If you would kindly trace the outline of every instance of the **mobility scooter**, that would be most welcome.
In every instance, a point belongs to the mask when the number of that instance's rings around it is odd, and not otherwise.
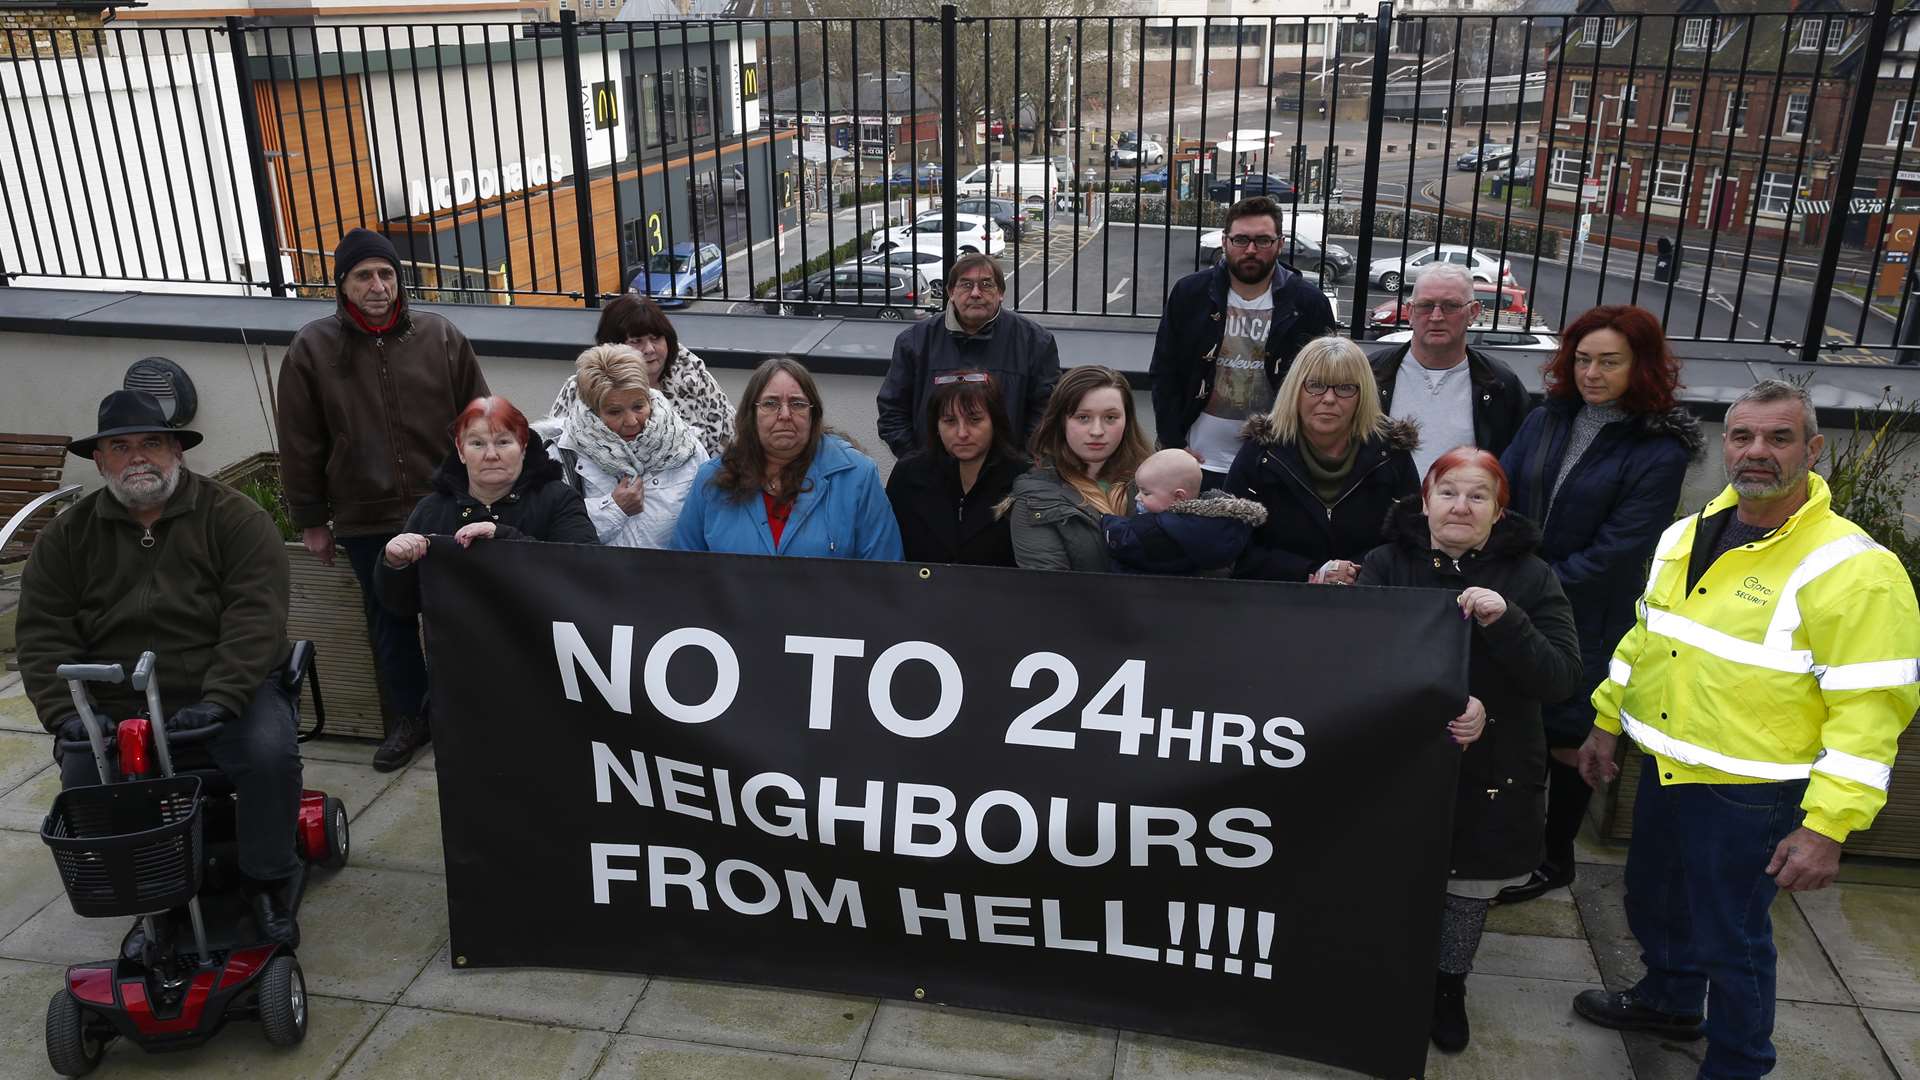
[[[131,685],[146,697],[146,716],[122,720],[110,731],[97,713],[87,693],[87,683],[118,684],[127,678],[120,665],[70,664],[56,670],[67,683],[89,739],[61,749],[93,753],[102,784],[64,790],[41,827],[74,911],[85,918],[138,917],[116,958],[72,965],[48,1006],[45,1043],[52,1068],[63,1076],[82,1076],[97,1066],[111,1040],[121,1036],[149,1051],[180,1049],[205,1043],[234,1018],[257,1018],[271,1044],[290,1047],[305,1038],[308,1015],[304,979],[293,948],[264,937],[242,892],[235,845],[236,798],[231,784],[211,762],[202,746],[217,728],[167,735],[153,652],[145,652],[132,672]],[[296,914],[308,863],[335,869],[348,861],[349,835],[344,805],[321,791],[302,792],[296,838],[304,868],[288,890],[290,907]],[[278,678],[295,701],[313,666],[313,643],[300,640]],[[324,730],[325,719],[315,682],[315,730],[299,737],[304,742]]]

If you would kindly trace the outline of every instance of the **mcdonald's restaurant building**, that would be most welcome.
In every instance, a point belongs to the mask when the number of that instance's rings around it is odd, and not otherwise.
[[[439,27],[423,26],[370,27],[342,32],[338,51],[299,50],[306,37],[265,32],[249,47],[254,93],[282,247],[308,293],[330,292],[329,255],[343,232],[363,222],[389,235],[402,252],[404,277],[427,300],[508,303],[577,306],[587,281],[581,223],[584,209],[593,241],[594,284],[600,294],[618,293],[647,259],[686,242],[731,247],[768,239],[789,209],[796,142],[791,131],[762,130],[758,42],[739,39],[728,23],[580,25],[577,76],[572,79],[556,26]],[[571,123],[577,105],[583,120],[585,158],[577,162]]]

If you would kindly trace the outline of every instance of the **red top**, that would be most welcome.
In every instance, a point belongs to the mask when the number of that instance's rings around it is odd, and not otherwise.
[[[768,520],[774,548],[778,548],[784,528],[791,514],[793,502],[778,503],[772,495],[763,491],[762,497]]]

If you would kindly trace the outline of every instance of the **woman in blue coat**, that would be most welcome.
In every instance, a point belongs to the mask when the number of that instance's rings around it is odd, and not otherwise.
[[[1605,677],[1614,647],[1635,622],[1635,603],[1645,584],[1646,566],[1664,529],[1673,521],[1688,464],[1700,456],[1703,440],[1698,420],[1674,401],[1679,371],[1656,315],[1633,305],[1610,305],[1592,308],[1565,329],[1559,350],[1545,368],[1546,401],[1530,414],[1500,461],[1512,484],[1512,509],[1542,524],[1541,556],[1553,567],[1573,611],[1583,662],[1583,680],[1577,693],[1543,709],[1549,749],[1545,860],[1529,881],[1502,891],[1501,903],[1519,902],[1571,883],[1574,876],[1574,842],[1591,793],[1573,765],[1574,753],[1593,725],[1592,692]]]
[[[826,431],[818,387],[804,367],[790,358],[770,358],[751,376],[736,412],[734,440],[722,455],[701,466],[675,526],[671,547],[678,550],[899,561],[903,556],[898,528],[875,463],[842,437]]]

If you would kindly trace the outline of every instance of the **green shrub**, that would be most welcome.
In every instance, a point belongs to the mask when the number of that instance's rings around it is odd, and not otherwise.
[[[1912,579],[1920,569],[1920,539],[1912,532],[1913,518],[1905,509],[1906,496],[1920,487],[1920,403],[1897,397],[1889,385],[1873,409],[1854,412],[1850,434],[1834,439],[1828,453],[1826,474],[1834,511],[1854,522],[1899,558]]]
[[[249,497],[272,517],[284,541],[300,540],[300,534],[291,521],[277,473],[258,475],[238,485],[238,490]]]
[[[757,297],[772,297],[777,295],[781,287],[799,281],[816,272],[855,258],[863,249],[864,241],[862,237],[856,236],[843,242],[828,252],[818,254],[800,264],[786,267],[776,279],[765,279],[754,286],[753,295]],[[790,247],[797,245],[797,239],[790,242]]]

